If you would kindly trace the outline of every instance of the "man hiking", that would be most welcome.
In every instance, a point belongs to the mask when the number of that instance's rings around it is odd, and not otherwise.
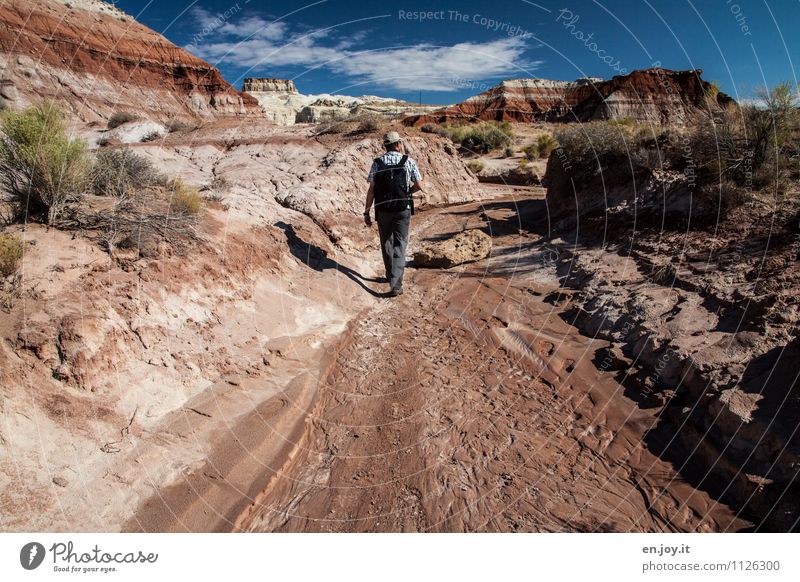
[[[413,193],[422,190],[422,179],[415,161],[403,153],[400,135],[393,130],[384,135],[383,144],[386,150],[384,154],[374,160],[367,179],[370,184],[366,199],[364,216],[365,226],[371,226],[370,211],[374,200],[375,206],[375,217],[378,227],[386,278],[390,286],[388,296],[393,297],[403,294],[403,278],[410,217],[413,213]]]

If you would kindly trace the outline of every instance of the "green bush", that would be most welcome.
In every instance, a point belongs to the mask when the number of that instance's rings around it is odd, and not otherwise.
[[[131,121],[136,121],[141,119],[141,116],[128,112],[117,112],[110,117],[107,123],[108,129],[113,129]]]
[[[177,213],[189,215],[198,215],[201,209],[201,197],[198,190],[188,185],[177,177],[173,182],[172,187],[172,196],[170,202],[170,206],[173,211]]]
[[[514,135],[510,122],[500,122],[491,121],[465,125],[451,125],[435,126],[431,124],[422,125],[421,131],[447,136],[455,143],[459,144],[466,150],[476,153],[487,153],[495,149],[503,148],[511,145]]]
[[[53,224],[69,203],[77,201],[85,191],[88,184],[91,162],[84,140],[70,138],[67,131],[63,112],[49,100],[19,112],[4,111],[0,127],[4,135],[0,145],[0,175],[18,210],[33,219],[44,219],[49,224]]]
[[[95,194],[103,196],[129,197],[137,191],[153,185],[158,182],[159,176],[148,159],[135,154],[130,149],[115,149],[99,152],[96,156],[92,174],[92,186]]]
[[[7,277],[12,274],[18,269],[24,253],[24,244],[21,238],[12,234],[6,234],[0,233],[0,275]]]
[[[549,134],[543,134],[538,137],[536,142],[523,147],[522,150],[529,162],[539,158],[548,158],[553,151],[558,147],[558,144],[554,138]]]
[[[513,137],[513,133],[509,122],[483,122],[476,125],[468,126],[463,126],[454,128],[453,140],[460,144],[463,148],[469,151],[474,152],[488,153],[492,150],[507,146],[512,142]]]
[[[548,158],[553,151],[558,147],[558,144],[554,138],[549,134],[543,134],[538,137],[536,144],[537,150],[537,154],[539,158]]]
[[[485,167],[484,163],[478,160],[472,160],[466,163],[468,168],[473,174],[477,174],[481,172]]]

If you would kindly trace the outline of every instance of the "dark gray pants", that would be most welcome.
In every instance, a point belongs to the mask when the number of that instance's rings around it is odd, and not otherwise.
[[[389,280],[391,289],[402,288],[406,251],[408,240],[408,233],[411,213],[410,209],[398,212],[386,212],[378,210],[376,216],[380,239],[382,256],[384,264],[386,276]]]

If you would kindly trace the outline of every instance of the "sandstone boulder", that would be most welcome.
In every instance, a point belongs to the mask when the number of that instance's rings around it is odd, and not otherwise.
[[[417,266],[437,268],[448,268],[465,263],[478,261],[487,257],[490,253],[492,245],[491,237],[480,230],[473,229],[460,232],[451,238],[426,244],[414,254],[414,261]]]

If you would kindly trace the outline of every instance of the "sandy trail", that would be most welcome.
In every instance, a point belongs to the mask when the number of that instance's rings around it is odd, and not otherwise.
[[[517,208],[507,199],[488,204],[472,204],[418,214],[412,228],[415,240],[455,231],[465,226],[493,226],[494,251],[488,260],[447,271],[408,270],[406,294],[394,300],[377,299],[354,320],[330,356],[331,361],[320,381],[313,411],[281,470],[269,476],[267,483],[235,520],[236,530],[260,531],[713,531],[748,527],[732,510],[689,485],[669,464],[650,453],[642,437],[657,421],[657,410],[638,408],[609,372],[600,372],[591,360],[606,343],[583,336],[561,316],[568,306],[537,233],[516,228]],[[544,213],[536,219],[546,229]]]

